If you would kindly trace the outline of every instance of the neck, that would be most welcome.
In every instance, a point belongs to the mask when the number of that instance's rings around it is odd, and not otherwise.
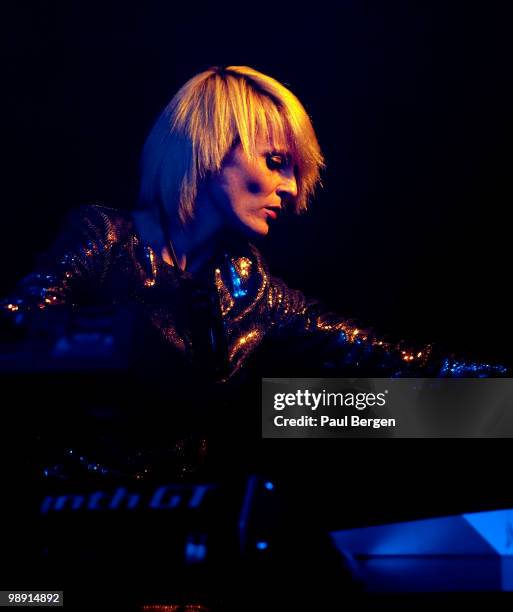
[[[170,234],[177,259],[181,269],[194,273],[198,272],[212,257],[219,241],[220,233],[220,228],[208,223],[203,223],[196,219],[185,228],[171,227]],[[170,254],[166,244],[162,250],[162,256],[167,263],[173,265]]]
[[[223,225],[219,212],[199,195],[196,204],[196,213],[194,219],[185,226],[174,224],[169,227],[169,232],[180,268],[194,274],[201,270],[213,255],[221,236]],[[166,244],[161,227],[158,213],[143,212],[138,214],[137,219],[138,228],[144,240],[156,250],[169,265],[174,265]]]

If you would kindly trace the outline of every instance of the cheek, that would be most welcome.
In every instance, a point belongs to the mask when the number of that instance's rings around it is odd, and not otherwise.
[[[247,191],[252,194],[257,194],[262,192],[263,191],[261,186],[258,181],[254,180],[249,180],[246,184]]]
[[[274,188],[273,176],[268,176],[263,171],[258,172],[248,173],[245,180],[244,185],[248,193],[255,195],[261,194],[262,195],[268,195]]]
[[[232,209],[240,210],[260,203],[254,202],[253,198],[259,198],[263,196],[267,196],[274,188],[272,177],[266,175],[266,172],[259,168],[251,168],[247,166],[243,168],[237,167],[227,167],[223,173],[219,185],[225,196],[225,199]]]

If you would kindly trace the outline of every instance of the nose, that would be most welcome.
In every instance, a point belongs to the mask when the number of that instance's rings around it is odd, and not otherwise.
[[[292,169],[282,175],[282,179],[278,187],[277,192],[280,197],[284,199],[292,199],[297,197],[298,193],[297,179],[294,171]]]

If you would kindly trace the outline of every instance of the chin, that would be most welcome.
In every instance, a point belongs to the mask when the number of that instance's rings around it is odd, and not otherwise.
[[[264,237],[269,233],[269,226],[265,221],[261,223],[250,224],[240,223],[239,228],[245,236],[249,238]]]
[[[256,228],[252,228],[248,231],[255,237],[266,237],[269,232],[269,227],[266,223],[265,226],[260,227]]]

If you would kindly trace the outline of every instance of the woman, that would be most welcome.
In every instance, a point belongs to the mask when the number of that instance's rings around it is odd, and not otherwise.
[[[444,357],[437,358],[430,347],[412,350],[385,342],[326,309],[270,275],[265,263],[250,239],[268,234],[269,226],[288,207],[298,213],[305,210],[318,182],[323,159],[310,119],[298,99],[279,82],[246,66],[214,67],[193,77],[178,91],[155,124],[144,146],[139,207],[132,214],[98,206],[85,206],[71,214],[66,229],[34,273],[28,276],[4,303],[4,309],[18,324],[58,306],[105,304],[131,305],[147,323],[146,343],[138,370],[159,370],[167,382],[173,380],[173,396],[181,407],[202,402],[190,399],[192,389],[204,384],[205,396],[235,386],[257,348],[274,342],[274,365],[266,363],[266,374],[300,375],[299,362],[289,363],[298,353],[309,375],[317,365],[339,375],[402,376],[406,375],[465,376],[504,374],[502,366],[463,362]],[[288,367],[280,366],[286,354]]]
[[[346,369],[356,363],[362,372],[362,358],[371,365],[366,369],[400,375],[414,373],[458,375],[501,372],[493,366],[429,360],[430,348],[414,352],[382,342],[340,317],[328,314],[317,304],[270,276],[259,252],[248,240],[268,233],[270,223],[288,207],[303,212],[318,183],[323,159],[310,119],[298,99],[279,82],[248,67],[232,66],[210,69],[193,77],[178,91],[155,124],[143,148],[140,206],[132,215],[99,206],[86,206],[71,215],[69,226],[36,271],[21,283],[18,290],[4,302],[4,309],[20,323],[27,314],[65,304],[77,305],[94,302],[135,303],[143,306],[164,339],[191,362],[204,366],[216,380],[225,381],[235,374],[265,337],[301,337],[315,345],[319,345]],[[195,318],[190,309],[200,311]],[[204,296],[198,305],[198,295]]]

